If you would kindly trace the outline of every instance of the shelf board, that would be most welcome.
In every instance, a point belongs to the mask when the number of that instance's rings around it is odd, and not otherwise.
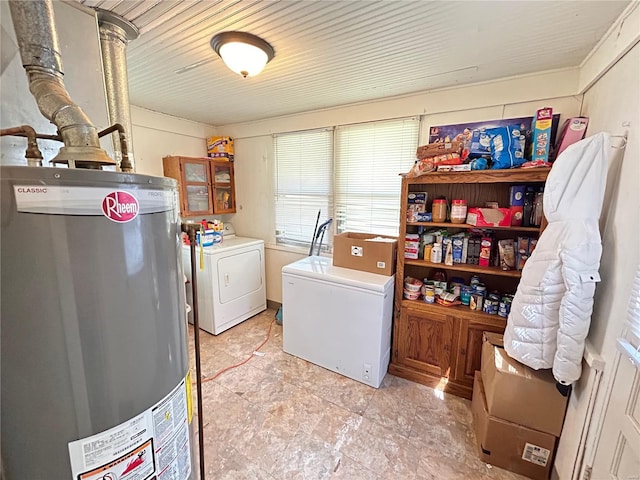
[[[521,271],[513,270],[503,270],[499,267],[487,267],[469,264],[462,264],[446,265],[443,263],[433,263],[429,261],[422,260],[404,259],[405,265],[410,265],[434,268],[440,268],[446,270],[458,271],[506,277],[515,278],[521,278]]]
[[[496,314],[493,315],[478,311],[471,310],[468,305],[461,305],[445,307],[436,303],[430,304],[425,303],[423,300],[412,300],[402,299],[401,306],[428,312],[433,312],[448,315],[467,318],[485,323],[490,323],[499,326],[505,327],[507,319]]]
[[[449,222],[406,222],[407,226],[441,227],[451,228],[468,229],[498,230],[506,230],[528,232],[539,233],[541,227],[528,227],[518,226],[498,227],[494,226],[488,227],[469,225],[471,224],[456,224]]]
[[[491,170],[485,170],[465,172],[433,172],[414,178],[406,179],[409,184],[427,184],[440,183],[445,184],[468,183],[513,183],[517,182],[528,183],[544,182],[549,174],[551,167],[540,167],[542,168]]]

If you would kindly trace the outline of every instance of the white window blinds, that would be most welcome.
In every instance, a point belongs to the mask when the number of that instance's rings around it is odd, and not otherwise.
[[[333,130],[317,130],[279,134],[274,137],[275,163],[275,205],[276,235],[277,243],[302,246],[310,245],[319,209],[321,212],[320,223],[332,216],[333,208],[332,188],[333,168]],[[324,245],[330,245],[331,239],[325,236]]]
[[[337,233],[346,231],[367,232],[391,235],[398,235],[401,180],[399,173],[408,172],[415,160],[419,131],[419,118],[403,119],[345,126],[336,128],[335,173],[335,210]]]

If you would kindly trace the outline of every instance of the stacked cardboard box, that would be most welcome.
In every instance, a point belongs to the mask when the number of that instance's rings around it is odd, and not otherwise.
[[[510,358],[503,347],[502,335],[484,332],[481,373],[476,371],[472,403],[472,409],[480,459],[488,463],[536,479],[548,479],[553,461],[558,438],[562,430],[567,401],[557,390],[553,376],[549,370],[535,371]]]

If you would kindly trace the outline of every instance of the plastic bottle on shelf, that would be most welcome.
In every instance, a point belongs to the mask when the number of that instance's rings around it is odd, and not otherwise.
[[[432,248],[431,251],[431,255],[430,259],[432,263],[441,263],[442,261],[442,245],[439,243],[435,243]]]

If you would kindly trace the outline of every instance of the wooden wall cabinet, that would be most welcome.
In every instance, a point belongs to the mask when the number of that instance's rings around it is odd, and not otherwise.
[[[395,302],[392,358],[389,369],[390,373],[464,397],[471,398],[475,371],[480,369],[483,331],[503,333],[506,326],[506,318],[470,310],[468,306],[445,307],[437,304],[427,304],[420,300],[407,300],[402,297],[404,278],[408,275],[421,279],[429,276],[435,268],[445,270],[449,279],[453,276],[463,277],[468,285],[470,275],[479,274],[489,290],[515,291],[520,278],[520,271],[504,271],[497,267],[483,267],[465,264],[434,264],[427,260],[409,260],[404,258],[403,248],[398,248],[396,275]],[[461,198],[466,200],[470,206],[482,206],[487,201],[498,201],[501,206],[508,205],[510,185],[532,184],[536,186],[543,186],[550,169],[531,169],[444,173],[434,173],[413,179],[403,179],[401,198],[400,239],[407,233],[417,233],[419,226],[428,228],[443,227],[453,232],[474,228],[466,224],[406,222],[407,197],[410,192],[427,192],[429,204],[435,197],[444,196],[449,200]],[[503,227],[493,229],[497,239],[539,235],[541,228],[533,227]]]
[[[165,176],[176,179],[178,183],[181,214],[184,217],[236,213],[235,183],[234,178],[234,166],[233,162],[215,160],[207,157],[202,158],[196,157],[168,156],[163,158],[163,170]]]

